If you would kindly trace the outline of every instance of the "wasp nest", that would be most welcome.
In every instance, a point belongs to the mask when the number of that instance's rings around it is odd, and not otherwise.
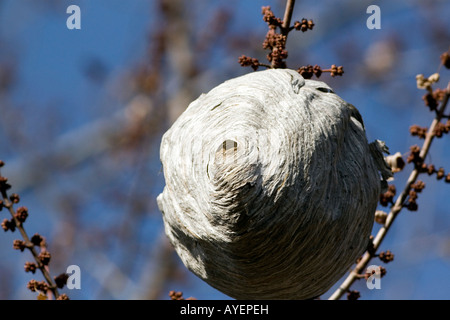
[[[293,70],[283,69],[272,69],[252,73],[227,81],[195,100],[164,135],[161,144],[161,156],[166,184],[163,193],[157,197],[159,207],[163,214],[166,233],[186,267],[209,284],[226,294],[237,299],[303,299],[315,297],[324,293],[339,279],[366,249],[380,192],[380,170],[385,180],[390,174],[389,168],[385,166],[382,153],[386,148],[378,141],[368,145],[362,119],[357,109],[336,95],[328,85],[318,81],[306,80]]]

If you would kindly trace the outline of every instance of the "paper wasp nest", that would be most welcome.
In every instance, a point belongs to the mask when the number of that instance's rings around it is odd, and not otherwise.
[[[306,80],[293,70],[283,69],[273,69],[252,73],[227,81],[195,100],[163,136],[160,153],[166,184],[163,193],[156,198],[164,220],[166,233],[186,267],[213,287],[234,298],[241,299],[299,299],[312,298],[322,294],[340,279],[367,247],[380,191],[380,169],[385,179],[391,171],[385,167],[382,153],[383,145],[378,141],[369,145],[366,138],[363,122],[357,109],[340,98],[323,82]]]

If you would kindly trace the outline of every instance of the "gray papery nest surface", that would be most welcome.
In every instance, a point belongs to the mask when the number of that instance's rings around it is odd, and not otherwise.
[[[321,295],[340,279],[367,247],[381,188],[379,184],[390,176],[390,170],[385,164],[382,153],[388,150],[379,140],[369,145],[366,138],[362,117],[356,108],[336,95],[328,85],[321,81],[306,80],[291,69],[272,69],[252,73],[225,82],[194,101],[163,136],[160,153],[166,184],[163,193],[156,198],[164,220],[166,234],[186,267],[213,287],[234,298],[241,299],[306,299]]]

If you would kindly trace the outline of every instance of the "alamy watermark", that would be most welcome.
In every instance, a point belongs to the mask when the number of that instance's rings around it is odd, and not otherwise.
[[[67,19],[66,24],[67,28],[70,30],[77,29],[81,29],[81,10],[79,6],[75,5],[71,5],[67,8],[66,13],[71,14]]]
[[[376,289],[381,289],[381,267],[376,265],[370,265],[367,269],[366,273],[368,273],[371,275],[366,279],[366,284],[367,288],[371,290]]]
[[[68,289],[81,289],[81,270],[79,266],[77,265],[71,265],[67,267],[66,272],[68,276],[67,282],[66,285]]]
[[[379,6],[375,5],[371,5],[367,7],[366,13],[371,15],[366,19],[366,25],[369,30],[377,29],[381,29],[381,10]],[[77,29],[77,30],[81,29],[81,10],[79,6],[75,5],[71,5],[67,7],[66,13],[71,15],[67,18],[66,25],[69,30]]]
[[[379,6],[375,5],[369,5],[366,11],[367,14],[372,14],[367,18],[366,25],[369,30],[377,29],[381,29],[381,10]]]

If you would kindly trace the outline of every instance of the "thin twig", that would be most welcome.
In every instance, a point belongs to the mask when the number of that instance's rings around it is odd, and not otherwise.
[[[283,20],[281,33],[287,37],[287,35],[289,32],[292,15],[295,3],[295,0],[287,0],[286,7]]]
[[[47,266],[42,263],[39,258],[39,255],[35,249],[33,244],[30,240],[24,228],[22,223],[16,218],[12,202],[8,198],[7,193],[5,189],[1,190],[3,201],[3,207],[7,208],[11,215],[16,227],[19,231],[24,241],[26,248],[30,250],[37,265],[48,284],[48,288],[51,292],[48,292],[48,298],[51,299],[53,294],[55,298],[59,298],[59,293],[57,287],[55,283],[51,277]]]
[[[281,33],[284,37],[284,41],[283,48],[284,48],[287,38],[287,36],[290,30],[290,26],[293,10],[295,4],[295,0],[287,0],[286,5],[286,7],[282,24],[280,30],[281,28]],[[278,67],[277,65],[278,59],[272,59],[271,63],[270,68],[274,68]]]
[[[361,259],[336,291],[330,296],[329,300],[338,300],[347,292],[355,280],[358,280],[361,273],[367,266],[371,259],[373,258],[376,251],[380,246],[382,242],[397,216],[402,209],[405,201],[413,183],[415,182],[419,174],[419,170],[416,166],[413,171],[412,171],[402,192],[392,207],[383,227],[379,231],[373,241],[373,249],[370,254],[367,250]],[[434,131],[436,126],[444,116],[444,113],[447,106],[450,94],[450,81],[440,108],[437,113],[428,131],[419,155],[421,159],[425,159],[431,146],[431,144],[435,136]]]

